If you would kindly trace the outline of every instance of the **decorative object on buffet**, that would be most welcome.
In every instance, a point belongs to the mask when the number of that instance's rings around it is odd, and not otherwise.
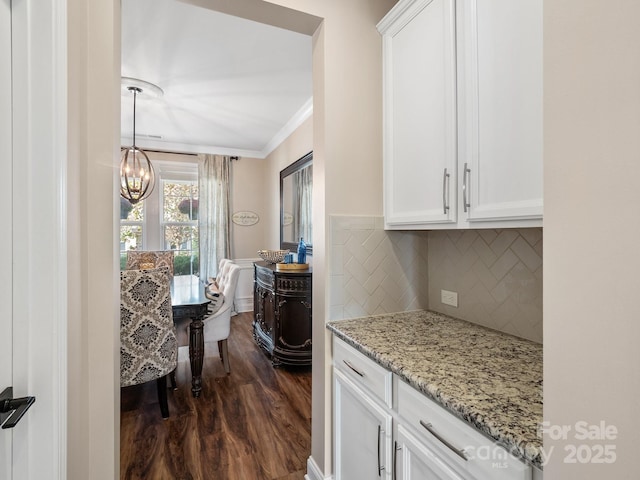
[[[250,211],[240,211],[234,213],[232,217],[233,223],[242,226],[251,226],[257,224],[259,221],[259,217],[257,213]]]
[[[303,264],[297,263],[277,263],[276,266],[276,270],[279,271],[301,271],[308,270],[309,268],[309,264],[307,263]]]
[[[306,264],[306,257],[307,247],[302,237],[301,236],[299,243],[298,242],[297,257],[298,255],[297,262],[299,264]]]
[[[275,264],[283,262],[285,255],[289,253],[289,250],[260,250],[256,253],[267,263]]]
[[[155,173],[152,165],[148,157],[145,152],[136,146],[136,105],[137,95],[143,93],[158,97],[163,95],[163,91],[157,86],[141,80],[126,77],[122,77],[122,84],[129,92],[133,93],[133,121],[132,146],[123,148],[121,152],[120,175],[120,193],[122,197],[126,199],[133,205],[146,198],[151,194],[155,186]]]
[[[307,270],[309,267],[308,263],[306,263],[306,244],[303,240],[303,238],[301,238],[298,245],[297,256],[297,261],[295,264],[293,261],[293,254],[289,253],[290,254],[285,255],[284,263],[278,262],[276,265],[276,269],[279,271],[294,271]]]

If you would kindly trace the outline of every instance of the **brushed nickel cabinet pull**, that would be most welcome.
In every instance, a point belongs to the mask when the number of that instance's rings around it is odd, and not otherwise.
[[[426,423],[420,419],[420,424],[427,430],[438,440],[451,450],[457,455],[466,461],[468,460],[465,453],[463,449],[459,449],[454,446],[448,441],[435,431],[431,423]]]
[[[447,168],[444,169],[442,193],[443,197],[443,204],[444,214],[446,215],[448,212],[450,208],[448,202],[447,202],[449,194],[448,195],[449,188],[447,188],[450,182],[449,179],[450,179],[450,175]]]
[[[468,178],[471,171],[468,167],[467,163],[464,164],[463,181],[463,202],[464,212],[467,212],[471,205],[470,204],[468,192],[469,187],[468,182]]]
[[[357,369],[349,362],[347,360],[343,360],[343,361],[346,365],[348,367],[361,377],[363,377],[366,375]]]

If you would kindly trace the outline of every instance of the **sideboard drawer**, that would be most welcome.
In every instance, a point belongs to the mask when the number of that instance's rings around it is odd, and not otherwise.
[[[273,270],[266,268],[255,268],[255,278],[256,282],[265,288],[272,290],[275,290],[275,276]]]
[[[392,407],[392,373],[334,335],[334,349],[333,353],[334,367],[338,369],[356,384],[366,389],[390,408]]]

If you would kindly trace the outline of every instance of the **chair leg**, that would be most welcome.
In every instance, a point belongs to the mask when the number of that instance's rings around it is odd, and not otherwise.
[[[228,350],[228,346],[227,339],[217,341],[218,345],[220,356],[227,374],[230,374],[230,368]]]
[[[174,369],[169,375],[170,385],[171,387],[174,391],[177,390],[176,374],[176,370]]]
[[[169,412],[167,396],[167,375],[157,379],[157,386],[159,402],[162,416],[165,419],[169,418]]]

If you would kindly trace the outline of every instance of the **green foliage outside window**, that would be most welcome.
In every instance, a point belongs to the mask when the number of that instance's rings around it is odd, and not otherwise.
[[[162,192],[161,204],[162,212],[160,239],[163,250],[175,250],[174,269],[175,275],[199,274],[199,240],[197,216],[198,208],[198,188],[197,181],[163,180],[161,184]],[[126,262],[126,252],[133,249],[138,250],[143,250],[143,228],[147,228],[144,216],[144,202],[154,200],[150,198],[133,206],[121,204],[121,216],[126,217],[121,220],[120,235],[120,268],[124,269]],[[154,232],[146,232],[146,236]]]

